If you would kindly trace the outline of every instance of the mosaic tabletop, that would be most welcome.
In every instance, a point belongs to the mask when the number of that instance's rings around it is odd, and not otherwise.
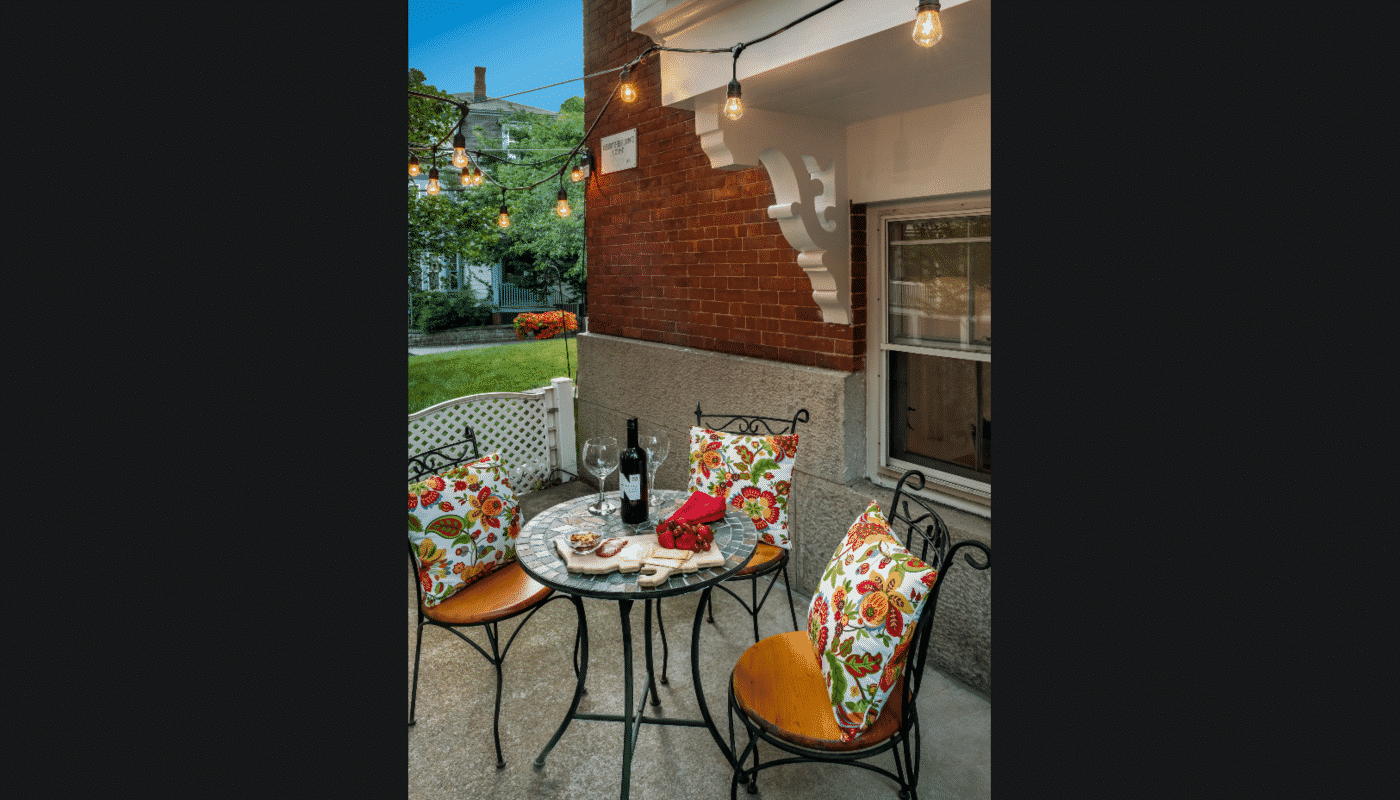
[[[593,524],[587,507],[597,501],[597,495],[590,494],[555,506],[537,515],[521,529],[516,542],[517,559],[526,572],[539,582],[558,590],[582,596],[606,599],[632,599],[669,596],[696,591],[736,573],[746,565],[755,550],[758,534],[753,522],[743,511],[727,506],[724,520],[709,524],[714,537],[712,547],[717,547],[725,559],[724,566],[700,569],[692,573],[674,574],[656,587],[642,587],[637,584],[638,573],[611,572],[599,575],[569,573],[565,564],[555,550],[552,541],[559,534],[553,529],[586,522],[604,538],[632,536],[632,527],[623,523],[617,511],[602,517],[602,525]],[[656,520],[664,519],[677,510],[689,495],[689,491],[653,490],[650,501],[657,505]],[[637,533],[653,533],[655,527],[644,525],[637,527]],[[604,493],[614,505],[618,505],[618,492]]]

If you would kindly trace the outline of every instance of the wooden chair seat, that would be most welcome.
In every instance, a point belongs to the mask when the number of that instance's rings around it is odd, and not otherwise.
[[[517,561],[513,561],[458,592],[436,607],[423,607],[424,615],[442,623],[467,625],[488,623],[525,610],[549,597],[553,590],[535,581],[526,574]]]
[[[819,665],[806,631],[793,631],[769,637],[748,648],[736,665],[732,677],[735,698],[741,710],[760,728],[772,736],[809,749],[832,751],[854,751],[878,745],[898,732],[901,720],[903,685],[902,676],[874,725],[851,742],[842,741]]]
[[[783,557],[788,551],[776,546],[760,542],[756,547],[755,553],[746,567],[735,574],[741,576],[753,574],[770,563]]]

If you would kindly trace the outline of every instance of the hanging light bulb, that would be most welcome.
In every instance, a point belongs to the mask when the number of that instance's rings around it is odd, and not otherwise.
[[[744,112],[741,97],[740,85],[737,79],[737,62],[738,58],[746,46],[743,42],[735,45],[731,50],[733,58],[731,80],[728,85],[727,92],[727,99],[723,107],[724,115],[735,122],[740,119]]]
[[[500,211],[497,223],[500,228],[508,228],[511,223],[507,205],[504,204],[500,206]]]
[[[436,195],[440,192],[439,177],[439,170],[435,167],[429,171],[429,178],[427,186],[427,191],[429,195]]]
[[[585,148],[579,153],[579,160],[575,166],[571,174],[571,181],[578,182],[583,180],[588,176],[591,163],[591,157],[589,151]]]
[[[556,212],[561,218],[565,218],[569,216],[571,212],[567,197],[566,189],[560,188],[557,197]]]
[[[931,0],[922,0],[918,3],[916,18],[913,31],[913,38],[916,43],[924,47],[931,47],[942,38],[943,32],[940,17],[941,3]]]
[[[472,178],[470,172],[464,169],[460,174],[460,182],[463,187],[468,187],[472,185]]]
[[[459,131],[454,138],[454,153],[452,161],[453,165],[458,168],[465,167],[468,162],[465,150],[465,136]]]
[[[408,174],[411,176],[418,176],[420,173],[420,169],[418,160],[415,155],[411,155],[408,168]]]
[[[478,166],[474,168],[471,185],[476,186],[480,186],[482,183],[482,174]]]
[[[732,80],[728,85],[728,94],[726,102],[723,109],[724,113],[729,119],[737,121],[741,118],[744,112],[741,97],[740,83],[736,80]]]
[[[635,88],[630,79],[630,69],[624,68],[621,74],[620,97],[624,102],[631,103],[637,99],[637,93]]]

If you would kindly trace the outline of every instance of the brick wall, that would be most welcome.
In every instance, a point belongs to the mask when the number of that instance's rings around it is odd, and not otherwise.
[[[775,220],[768,219],[767,207],[777,202],[763,167],[731,171],[712,169],[695,133],[693,112],[661,106],[659,54],[653,54],[632,74],[640,97],[633,105],[614,98],[586,144],[597,158],[601,137],[636,128],[638,168],[602,175],[595,169],[589,180],[585,224],[588,258],[588,295],[591,332],[850,372],[865,369],[865,207],[852,207],[852,280],[853,326],[825,324],[811,294],[811,285]],[[651,44],[648,38],[630,31],[631,3],[627,0],[583,0],[585,74],[624,65]],[[585,116],[591,123],[617,85],[618,72],[585,81]]]

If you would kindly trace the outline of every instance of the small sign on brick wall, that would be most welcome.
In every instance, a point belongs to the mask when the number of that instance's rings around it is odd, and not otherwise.
[[[601,143],[600,173],[604,174],[617,171],[633,168],[637,166],[636,148],[636,128],[602,138]]]

